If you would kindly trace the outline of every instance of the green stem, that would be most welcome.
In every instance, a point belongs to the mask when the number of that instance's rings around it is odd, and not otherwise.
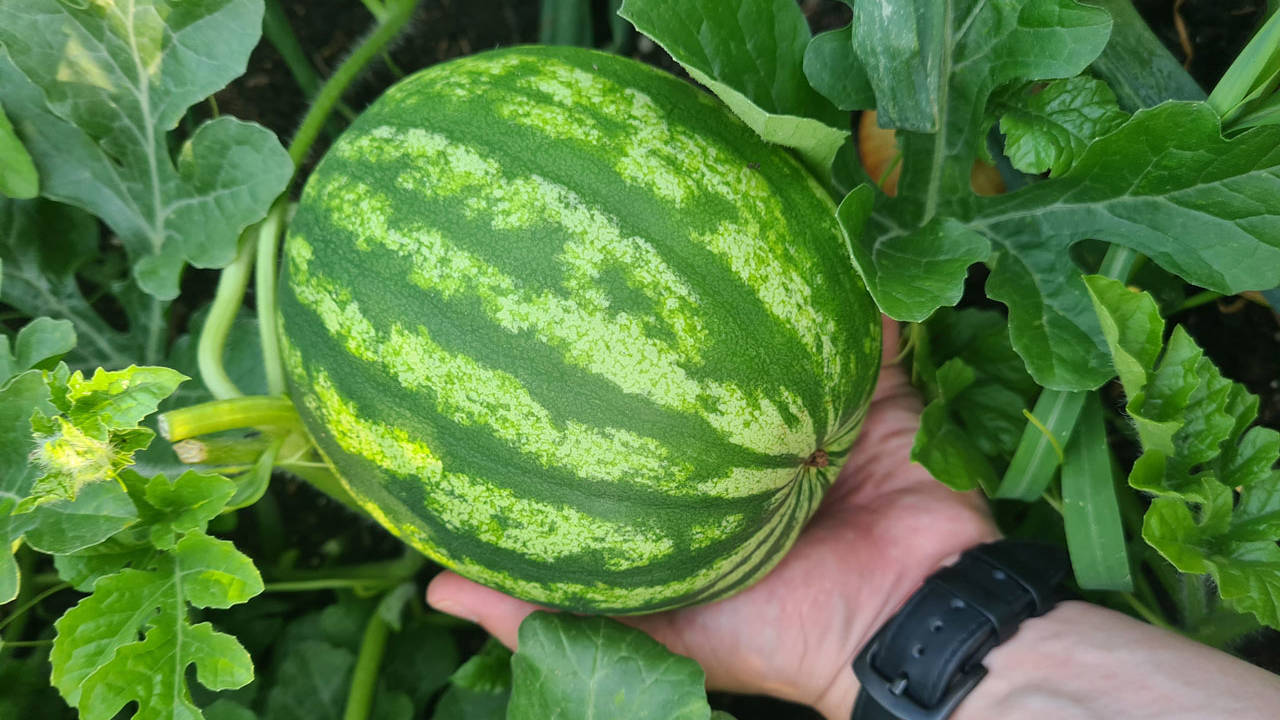
[[[1098,273],[1107,277],[1126,283],[1140,257],[1136,251],[1126,247],[1112,244],[1108,249],[1101,264]]]
[[[290,24],[286,14],[278,0],[266,0],[263,24],[263,34],[281,56],[295,81],[306,97],[311,97],[321,83],[320,77],[307,57]]]
[[[385,580],[369,579],[337,578],[325,578],[313,580],[272,582],[264,584],[264,592],[310,592],[324,590],[357,589],[382,588],[388,586]]]
[[[162,413],[158,418],[159,433],[168,441],[175,442],[189,438],[228,430],[253,427],[288,428],[300,428],[300,420],[291,402],[285,397],[246,396],[230,399],[213,401]]]
[[[339,102],[346,89],[372,59],[377,57],[409,20],[418,0],[395,0],[386,6],[372,0],[365,1],[379,22],[373,31],[343,62],[321,88],[303,120],[288,149],[295,166],[300,166],[326,122],[335,105]]]
[[[23,641],[9,642],[5,642],[4,647],[22,648],[39,647],[49,646],[53,644],[53,640],[48,640]]]
[[[1147,606],[1132,593],[1125,592],[1120,594],[1138,614],[1150,624],[1168,631],[1181,634],[1179,630],[1171,625],[1159,614]]]
[[[144,350],[143,360],[146,365],[155,365],[160,363],[163,358],[165,334],[169,324],[163,320],[165,302],[154,297],[148,296],[149,311],[148,328]]]
[[[248,241],[256,230],[256,226],[252,226],[241,236],[239,250],[231,264],[222,270],[213,302],[198,341],[197,358],[199,371],[204,384],[216,399],[224,400],[244,396],[227,373],[222,359],[227,338],[237,313],[242,304],[254,258],[254,243]]]
[[[243,301],[250,271],[255,259],[254,244],[246,240],[259,228],[251,226],[242,237],[240,251],[233,263],[222,271],[216,295],[198,345],[198,360],[202,379],[216,399],[227,399],[243,395],[225,372],[221,356],[231,324]],[[370,60],[377,56],[405,25],[411,16],[417,0],[395,0],[384,15],[379,17],[377,27],[338,68],[319,90],[288,150],[296,170],[309,151],[347,88]],[[276,254],[278,231],[266,234],[271,241],[257,243],[257,255]],[[274,274],[270,274],[269,281],[274,282]],[[274,330],[273,321],[268,328]]]
[[[1226,296],[1216,292],[1207,290],[1196,294],[1188,298],[1174,310],[1169,315],[1176,314],[1214,302]]]
[[[261,223],[257,237],[257,252],[255,276],[255,297],[259,334],[268,395],[283,395],[286,389],[278,335],[275,322],[277,306],[277,265],[279,237],[288,205],[282,196],[275,204],[265,220]]]
[[[343,720],[367,720],[371,712],[379,670],[391,629],[381,613],[376,608],[371,614],[364,633],[354,669]]]
[[[294,570],[271,579],[275,584],[310,582],[317,583],[350,582],[357,581],[365,585],[375,582],[395,585],[412,578],[425,563],[425,558],[415,551],[407,549],[399,558],[316,570]]]
[[[1061,501],[1055,497],[1047,490],[1040,496],[1042,500],[1058,513],[1061,517],[1064,513]]]
[[[5,629],[17,618],[22,616],[32,608],[51,595],[71,587],[70,583],[63,582],[48,588],[38,594],[18,607],[2,621],[0,621],[0,632]],[[4,645],[13,645],[14,643],[5,642]]]

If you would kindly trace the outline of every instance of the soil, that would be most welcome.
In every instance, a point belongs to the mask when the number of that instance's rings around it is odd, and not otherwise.
[[[400,42],[389,53],[391,63],[377,61],[346,97],[346,106],[357,112],[396,78],[398,70],[407,73],[447,59],[496,47],[537,41],[540,3],[523,0],[425,0]],[[1187,311],[1179,318],[1227,376],[1244,384],[1261,398],[1262,423],[1280,429],[1280,318],[1270,310],[1250,302],[1240,304],[1228,301]],[[1182,59],[1182,37],[1174,12],[1181,17],[1191,52],[1189,70],[1202,86],[1210,88],[1246,42],[1263,17],[1266,0],[1137,0],[1135,4],[1165,43]],[[288,518],[286,547],[315,547],[315,538],[328,541],[309,556],[297,558],[299,568],[335,560],[335,554],[352,562],[394,555],[399,545],[374,530],[348,530],[335,538],[332,528],[352,528],[342,510],[299,483],[272,487]],[[215,97],[219,111],[260,123],[289,139],[306,108],[306,100],[276,50],[265,41],[253,52],[247,73]],[[353,0],[280,0],[303,48],[322,77],[328,75],[373,23],[363,5]],[[742,720],[784,718],[818,718],[813,711],[766,698],[713,694],[713,704]],[[800,0],[815,31],[839,27],[849,20],[849,7],[833,0]],[[1280,634],[1270,633],[1251,640],[1241,650],[1247,657],[1274,670],[1280,670]],[[633,44],[634,57],[683,75],[676,64],[653,43],[642,40]],[[254,535],[261,514],[242,524],[241,531]],[[328,140],[321,137],[312,155],[319,158]],[[597,37],[608,36],[603,19],[597,26]],[[315,523],[300,525],[298,518],[312,518]]]

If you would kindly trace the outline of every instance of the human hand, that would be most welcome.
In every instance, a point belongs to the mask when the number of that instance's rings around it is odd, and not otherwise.
[[[933,571],[965,549],[998,536],[983,500],[977,493],[959,494],[942,485],[908,458],[921,413],[921,404],[904,371],[892,361],[898,346],[897,324],[884,320],[885,364],[861,433],[834,485],[788,555],[761,581],[737,595],[709,604],[620,620],[650,634],[674,652],[696,659],[707,672],[707,685],[714,689],[769,695],[814,706],[828,718],[848,718],[858,686],[851,670],[852,658],[870,636]],[[537,607],[444,571],[428,586],[427,602],[438,610],[477,622],[509,647],[515,648],[519,623]]]

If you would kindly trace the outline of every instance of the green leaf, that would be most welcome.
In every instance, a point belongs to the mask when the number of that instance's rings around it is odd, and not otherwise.
[[[980,486],[989,493],[995,493],[997,481],[1013,454],[1024,422],[1024,413],[1038,389],[1011,348],[1004,318],[995,312],[974,309],[956,310],[944,309],[912,331],[913,373],[924,384],[927,401],[912,451],[912,458],[925,466],[937,478],[954,489],[963,490]]]
[[[1123,127],[1093,143],[1076,165],[1064,175],[1001,197],[971,198],[958,229],[953,220],[910,231],[888,229],[874,217],[855,246],[854,259],[874,296],[888,314],[905,319],[925,317],[943,302],[938,293],[917,293],[916,288],[951,287],[956,298],[965,276],[958,263],[944,265],[928,262],[934,252],[950,243],[973,244],[972,232],[988,239],[993,248],[987,294],[1009,306],[1011,341],[1036,381],[1052,389],[1075,390],[1095,388],[1110,376],[1105,341],[1076,268],[1064,262],[1071,245],[1085,238],[1098,238],[1136,250],[1190,282],[1224,293],[1280,286],[1280,208],[1272,200],[1280,190],[1280,128],[1258,128],[1229,140],[1222,137],[1214,111],[1200,103],[1170,103],[1137,113]],[[1214,237],[1213,252],[1204,252],[1203,237]],[[903,269],[914,265],[919,271],[907,274]]]
[[[157,363],[167,331],[164,313],[167,303],[150,299],[143,303],[130,298],[141,293],[108,270],[105,277],[76,276],[81,269],[94,268],[100,273],[112,264],[112,258],[99,256],[99,230],[97,220],[77,208],[46,201],[12,201],[0,199],[0,268],[0,300],[31,317],[46,316],[73,322],[78,342],[65,358],[73,368],[88,370],[100,367],[119,368],[138,363]],[[82,283],[90,293],[99,293],[117,300],[126,312],[114,321],[128,320],[128,332],[122,332],[105,320],[83,296]]]
[[[861,61],[854,50],[852,38],[852,24],[840,29],[828,31],[814,36],[806,48],[803,61],[803,70],[810,85],[840,110],[849,111],[875,108],[876,97]]]
[[[546,720],[601,717],[651,718],[664,720],[707,719],[710,713],[704,689],[705,675],[696,661],[673,654],[644,633],[602,617],[575,617],[538,611],[526,618],[519,629],[519,650],[512,658],[513,688],[508,716],[509,720]]]
[[[0,194],[14,199],[27,199],[35,197],[39,191],[39,179],[37,171],[29,154],[15,133],[12,124],[0,105]]]
[[[55,362],[75,347],[76,336],[73,324],[65,320],[57,320],[45,317],[40,317],[33,320],[21,329],[16,336],[14,360],[14,367],[20,371],[43,366],[50,362]]]
[[[164,551],[173,548],[178,538],[192,532],[204,532],[208,523],[222,511],[236,491],[235,483],[219,475],[188,471],[173,480],[162,474],[147,479],[132,469],[126,469],[120,476],[136,506],[141,521],[147,524],[151,544]]]
[[[862,185],[849,193],[838,206],[837,215],[856,267],[882,312],[902,321],[921,322],[939,307],[956,305],[964,292],[964,277],[968,267],[990,255],[991,245],[987,239],[949,218],[935,222],[900,243],[894,239],[873,240],[868,229],[876,195],[869,185]]]
[[[765,140],[795,149],[820,179],[828,177],[837,151],[849,136],[848,118],[809,85],[803,70],[804,54],[812,37],[803,14],[794,0],[707,0],[695,3],[684,0],[625,0],[619,14],[665,49],[693,78],[713,91],[739,117]]]
[[[929,133],[937,132],[940,127],[940,116],[944,113],[941,89],[949,79],[942,76],[952,48],[948,42],[955,14],[966,15],[966,3],[946,4],[920,0],[861,0],[856,3],[849,0],[853,9],[852,44],[877,98],[877,116],[882,127]],[[915,92],[904,92],[904,88],[913,88]]]
[[[24,657],[15,657],[13,652],[7,652],[0,664],[0,685],[4,690],[0,695],[0,717],[9,720],[74,720],[75,712],[66,706],[48,682],[48,648],[36,648]]]
[[[132,463],[134,452],[145,447],[154,435],[151,430],[137,426],[142,419],[155,411],[160,401],[173,392],[186,377],[168,367],[132,367],[119,371],[99,370],[88,380],[78,371],[65,378],[57,373],[50,375],[53,401],[62,414],[33,416],[31,428],[36,445],[30,459],[39,472],[29,495],[18,507],[19,512],[28,511],[41,504],[59,499],[74,500],[78,492],[88,484],[115,479],[120,471]]]
[[[233,701],[221,697],[202,711],[206,720],[257,720],[258,716],[251,710]]]
[[[349,650],[318,640],[303,641],[292,648],[277,673],[276,680],[267,697],[267,702],[263,716],[264,720],[338,720],[342,718],[350,675],[355,663],[355,655]]]
[[[1132,591],[1133,585],[1110,455],[1107,442],[1102,406],[1096,394],[1089,394],[1078,425],[1067,447],[1062,469],[1062,503],[1064,524],[1072,565],[1077,582],[1083,589],[1093,590]]]
[[[54,564],[60,578],[82,592],[90,592],[99,578],[116,573],[126,568],[148,567],[153,563],[158,550],[148,543],[135,541],[117,535],[100,543],[69,554],[54,555]]]
[[[512,687],[511,651],[491,636],[478,652],[463,663],[450,677],[450,681],[454,686],[485,693],[496,693],[508,691]]]
[[[1156,495],[1143,521],[1143,538],[1181,572],[1211,575],[1221,597],[1234,611],[1251,613],[1263,624],[1280,628],[1280,472],[1275,467],[1280,457],[1280,434],[1268,429],[1250,428],[1259,407],[1257,398],[1223,377],[1181,327],[1176,328],[1161,353],[1162,321],[1151,296],[1129,292],[1119,281],[1093,276],[1085,278],[1114,355],[1127,367],[1127,408],[1144,450],[1129,475],[1130,485]]]
[[[16,598],[19,587],[18,568],[12,556],[14,543],[31,527],[32,518],[12,514],[18,504],[28,495],[35,478],[35,471],[29,463],[29,456],[35,445],[31,433],[31,416],[39,412],[53,412],[48,385],[39,370],[29,370],[0,383],[0,605]]]
[[[1071,77],[1080,73],[1104,48],[1112,24],[1104,11],[1078,4],[1073,0],[963,0],[945,5],[922,1],[905,4],[892,0],[856,3],[854,15],[855,46],[863,60],[879,101],[877,116],[880,125],[914,130],[899,134],[903,155],[898,207],[884,211],[914,228],[949,210],[950,203],[961,203],[972,196],[970,179],[973,161],[983,150],[990,122],[985,110],[992,91],[1008,83]],[[888,96],[914,97],[900,112],[886,111],[885,101]],[[919,53],[936,61],[920,63],[912,53],[917,39],[929,42]],[[859,21],[865,16],[870,20],[859,37]],[[880,58],[878,71],[867,57],[873,54]],[[885,21],[868,18],[878,11],[885,14]],[[924,72],[924,78],[906,78]]]
[[[1141,16],[1131,0],[1088,0],[1088,4],[1105,9],[1114,21],[1109,42],[1090,68],[1115,91],[1121,108],[1129,112],[1145,107],[1152,107],[1168,100],[1205,100],[1204,92]]]
[[[1014,168],[1027,173],[1060,175],[1069,169],[1096,139],[1114,130],[1124,123],[1128,116],[1120,110],[1114,94],[1106,84],[1092,77],[1078,76],[1073,78],[1051,82],[1041,88],[1033,86],[1010,87],[993,98],[996,113],[1000,115],[1000,129],[1006,135],[1005,152]]]
[[[253,563],[230,543],[193,532],[178,542],[172,552],[160,554],[148,569],[129,569],[98,579],[92,595],[84,598],[54,624],[58,633],[51,652],[52,682],[70,705],[79,708],[82,720],[110,720],[125,705],[136,700],[141,718],[197,718],[202,717],[191,700],[185,679],[188,666],[195,665],[197,680],[212,690],[240,688],[253,677],[250,657],[233,637],[215,631],[209,623],[189,624],[186,605],[201,608],[224,608],[244,602],[264,589]]]
[[[952,420],[945,400],[936,400],[924,408],[911,453],[911,460],[921,463],[937,480],[958,491],[968,491],[978,487],[995,488],[998,478],[990,462],[969,440],[963,429]]]
[[[32,527],[26,532],[26,542],[34,548],[48,554],[63,555],[74,553],[94,546],[138,522],[138,513],[125,491],[117,483],[96,483],[87,486],[72,500],[60,499],[40,505],[31,514]]]
[[[51,0],[10,0],[0,7],[0,42],[7,50],[7,59],[0,52],[0,95],[41,174],[43,195],[87,209],[103,219],[121,239],[134,263],[134,275],[143,291],[162,299],[175,298],[182,266],[223,267],[233,259],[240,231],[263,216],[290,179],[293,167],[276,137],[262,127],[222,116],[199,126],[173,159],[166,138],[192,104],[200,102],[241,73],[261,33],[262,0],[204,0],[176,3],[165,0],[143,0],[125,5],[113,3],[72,4]]]
[[[472,690],[456,686],[452,686],[442,695],[430,720],[506,720],[510,695],[509,691],[491,693]]]
[[[403,692],[409,696],[417,717],[423,717],[432,698],[449,683],[449,678],[459,665],[458,651],[452,635],[445,629],[419,621],[392,635],[389,639],[379,677],[387,688]],[[509,658],[506,662],[508,681],[501,691],[505,691],[509,686]]]

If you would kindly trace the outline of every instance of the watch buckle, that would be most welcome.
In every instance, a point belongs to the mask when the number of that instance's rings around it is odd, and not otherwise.
[[[886,710],[901,720],[945,720],[966,696],[988,672],[980,662],[964,668],[956,676],[936,706],[927,708],[919,704],[907,694],[909,679],[905,675],[897,678],[886,677],[876,670],[873,664],[881,639],[879,631],[853,660],[853,671],[867,694]]]

